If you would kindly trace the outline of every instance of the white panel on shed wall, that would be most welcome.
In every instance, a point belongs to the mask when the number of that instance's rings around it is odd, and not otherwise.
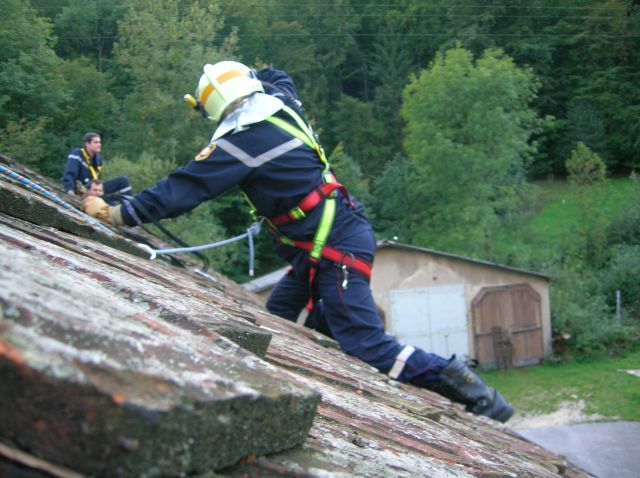
[[[426,289],[399,289],[390,291],[390,308],[391,312],[390,331],[400,342],[420,347],[428,351],[432,348],[430,321],[428,317],[428,303],[429,299]],[[411,341],[407,342],[408,337]]]
[[[453,285],[428,288],[430,298],[429,302],[431,315],[431,328],[433,347],[431,351],[447,358],[454,353],[460,356],[469,355],[465,298],[463,285]]]
[[[435,353],[448,358],[453,352],[461,357],[467,355],[469,350],[468,343],[466,309],[464,293],[464,285],[450,285],[416,289],[400,289],[390,291],[391,318],[390,323],[390,333],[397,337],[400,342],[421,347],[426,351]]]

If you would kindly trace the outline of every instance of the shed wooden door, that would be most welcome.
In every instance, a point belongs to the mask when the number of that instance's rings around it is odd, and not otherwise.
[[[475,355],[481,365],[491,367],[499,365],[504,356],[505,348],[509,349],[509,366],[521,366],[539,363],[543,356],[543,346],[541,304],[540,296],[528,284],[484,288],[472,302],[473,312]]]

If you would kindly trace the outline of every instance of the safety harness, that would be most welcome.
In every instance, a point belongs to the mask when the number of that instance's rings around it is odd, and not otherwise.
[[[295,121],[297,127],[278,117],[272,116],[266,120],[302,142],[315,151],[324,168],[322,176],[324,183],[310,193],[296,206],[287,212],[272,218],[264,218],[265,222],[278,242],[285,245],[298,248],[309,252],[309,299],[298,322],[304,322],[314,305],[312,289],[320,259],[324,258],[336,264],[342,270],[344,279],[342,285],[343,289],[347,289],[348,269],[355,270],[370,280],[372,265],[366,261],[327,245],[326,244],[334,222],[336,211],[336,191],[340,191],[349,202],[351,207],[355,207],[351,201],[345,187],[337,181],[331,170],[323,149],[317,141],[313,132],[308,124],[291,107],[284,105],[283,110]],[[278,228],[291,222],[298,221],[305,218],[307,214],[323,202],[322,215],[312,241],[299,241],[288,238],[282,234]],[[261,217],[247,195],[243,193],[250,206],[252,215],[257,219]]]
[[[86,165],[90,172],[91,176],[93,180],[98,180],[100,174],[102,170],[102,166],[98,166],[94,168],[91,161],[91,157],[84,148],[80,148],[85,161]]]

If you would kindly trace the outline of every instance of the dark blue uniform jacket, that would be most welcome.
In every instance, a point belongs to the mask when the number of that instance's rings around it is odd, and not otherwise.
[[[68,156],[67,161],[63,175],[63,185],[66,191],[74,191],[75,189],[76,180],[79,180],[84,186],[93,179],[88,165],[83,154],[83,148],[76,148],[71,151]],[[93,169],[99,174],[103,163],[101,155],[99,153],[90,159]]]
[[[172,173],[165,179],[134,197],[131,204],[142,222],[177,216],[237,185],[247,194],[260,215],[269,218],[279,215],[298,205],[303,198],[321,184],[324,167],[316,152],[304,144],[278,155],[278,148],[292,141],[293,137],[282,129],[265,120],[251,125],[239,132],[230,132],[212,144],[213,152],[205,159],[192,161]],[[299,240],[312,240],[323,209],[320,204],[305,219],[283,226],[280,231],[289,238]],[[264,70],[259,73],[274,87],[266,86],[266,92],[278,97],[295,108],[295,104],[291,101],[296,93],[291,80],[285,73],[270,69],[265,76]],[[355,212],[341,195],[333,227],[328,243],[332,245],[332,236],[340,235],[340,230],[355,221],[366,227],[370,227],[360,208]],[[291,256],[301,251],[278,244],[277,251],[280,256],[293,262],[299,262]],[[130,226],[137,222],[126,206],[122,210],[124,222]],[[274,115],[295,126],[295,121],[281,109]]]

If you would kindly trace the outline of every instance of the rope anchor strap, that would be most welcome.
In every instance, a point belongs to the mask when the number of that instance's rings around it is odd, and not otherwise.
[[[253,238],[258,235],[261,229],[262,220],[252,224],[245,233],[234,237],[213,243],[198,246],[164,249],[154,249],[145,244],[140,243],[137,245],[148,253],[149,253],[149,260],[154,260],[157,256],[182,252],[194,252],[218,247],[240,241],[246,238],[248,239],[249,247],[249,275],[254,276],[254,268],[255,254]]]

